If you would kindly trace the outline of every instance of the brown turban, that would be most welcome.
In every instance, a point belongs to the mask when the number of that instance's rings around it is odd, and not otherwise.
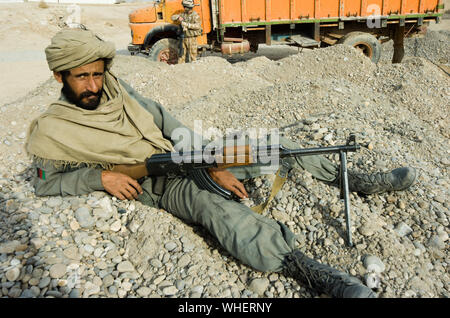
[[[108,71],[111,66],[111,62],[115,55],[115,47],[113,43],[104,41],[91,31],[79,28],[68,28],[60,31],[52,38],[51,43],[45,50],[47,60],[50,70],[58,72],[60,71],[73,69],[93,62],[99,59],[105,59],[105,66]]]

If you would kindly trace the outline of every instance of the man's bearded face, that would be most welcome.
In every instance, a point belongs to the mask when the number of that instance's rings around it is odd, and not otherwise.
[[[99,60],[92,63],[76,68],[70,70],[61,75],[61,81],[63,84],[62,92],[69,101],[81,108],[88,110],[95,110],[99,105],[102,92],[104,73],[104,60]]]

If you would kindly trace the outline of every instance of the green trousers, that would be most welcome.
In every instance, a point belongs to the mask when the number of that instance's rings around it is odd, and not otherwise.
[[[209,231],[212,236],[216,238],[223,248],[243,263],[250,266],[259,271],[281,271],[283,267],[283,260],[295,247],[295,235],[282,223],[256,213],[243,204],[230,200],[225,199],[220,196],[198,188],[190,178],[176,177],[178,178],[166,179],[163,187],[155,187],[155,179],[150,178],[143,182],[142,186],[144,193],[138,198],[142,203],[161,208],[189,223],[199,224]],[[330,182],[334,180],[339,172],[337,166],[323,156],[304,156],[291,158],[290,164],[292,168],[302,168],[308,171],[318,179]],[[267,174],[268,169],[263,169],[259,166],[243,166],[228,169],[240,180]],[[289,148],[300,148],[300,146],[284,138],[280,138],[280,143]],[[277,167],[273,167],[272,171],[276,171]]]

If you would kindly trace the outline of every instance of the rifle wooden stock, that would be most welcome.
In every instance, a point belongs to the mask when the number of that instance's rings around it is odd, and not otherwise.
[[[254,163],[251,146],[249,145],[245,145],[243,146],[231,146],[223,148],[223,155],[217,155],[216,158],[217,168],[228,168],[230,167],[248,165]]]
[[[209,165],[211,167],[215,167],[225,169],[230,167],[248,165],[254,163],[251,147],[250,145],[245,145],[243,146],[234,146],[224,147],[221,153],[214,156],[215,161]],[[115,165],[111,171],[125,174],[135,179],[139,179],[148,175],[149,173],[144,162],[138,164],[125,164]]]

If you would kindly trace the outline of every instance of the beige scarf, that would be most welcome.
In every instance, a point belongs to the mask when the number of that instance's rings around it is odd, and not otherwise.
[[[155,153],[172,151],[172,145],[169,140],[165,139],[153,120],[153,116],[140,105],[135,99],[131,98],[122,86],[110,72],[106,70],[103,88],[108,100],[100,105],[96,110],[85,110],[61,99],[51,104],[46,112],[32,122],[29,129],[29,136],[26,143],[26,149],[29,154],[44,160],[52,160],[64,164],[75,165],[85,163],[89,165],[98,164],[104,167],[111,167],[111,164],[127,164],[142,163],[148,157]]]

